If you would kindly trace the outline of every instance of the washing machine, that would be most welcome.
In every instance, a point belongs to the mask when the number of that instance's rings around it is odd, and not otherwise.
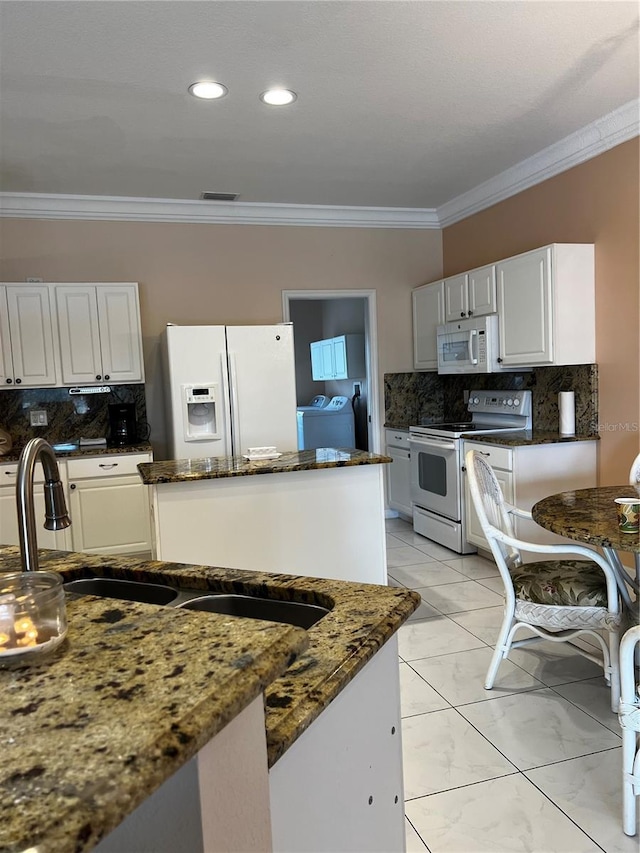
[[[355,447],[355,436],[354,415],[350,399],[345,396],[335,396],[325,404],[314,402],[322,399],[323,395],[319,395],[307,406],[297,408],[298,450],[306,450],[324,447]]]

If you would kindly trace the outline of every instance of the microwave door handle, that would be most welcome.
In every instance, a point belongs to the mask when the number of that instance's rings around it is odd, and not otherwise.
[[[477,330],[473,329],[475,330],[470,330],[470,334],[468,340],[468,354],[469,362],[473,365],[478,365],[477,350]]]

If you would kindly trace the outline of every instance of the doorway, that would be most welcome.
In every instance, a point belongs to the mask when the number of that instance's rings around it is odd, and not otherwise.
[[[296,389],[298,405],[308,405],[311,399],[320,393],[330,397],[341,395],[349,398],[354,411],[356,442],[358,449],[379,452],[379,432],[375,427],[379,422],[379,396],[377,368],[376,307],[374,290],[328,290],[324,291],[283,291],[283,320],[294,324],[295,359],[296,363]],[[317,381],[312,379],[310,344],[315,341],[351,334],[364,336],[364,375],[343,380]],[[355,394],[354,383],[359,385],[360,395]]]

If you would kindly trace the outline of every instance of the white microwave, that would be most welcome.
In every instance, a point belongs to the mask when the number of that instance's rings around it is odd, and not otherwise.
[[[437,348],[438,374],[494,373],[503,370],[499,361],[499,330],[497,313],[443,324],[437,327]]]

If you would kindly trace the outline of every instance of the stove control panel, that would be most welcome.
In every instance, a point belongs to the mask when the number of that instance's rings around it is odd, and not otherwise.
[[[468,411],[472,413],[480,413],[499,412],[511,414],[529,415],[531,411],[531,391],[492,391],[481,390],[469,392]]]

